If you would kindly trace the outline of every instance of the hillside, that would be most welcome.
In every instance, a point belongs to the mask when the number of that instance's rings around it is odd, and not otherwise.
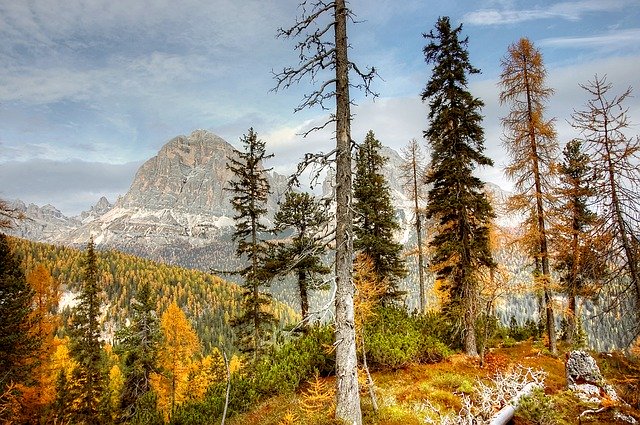
[[[456,354],[441,362],[432,364],[412,365],[402,369],[373,372],[379,408],[377,413],[373,412],[372,405],[367,391],[362,391],[364,423],[374,425],[415,425],[428,423],[435,424],[445,423],[445,416],[458,414],[463,411],[463,398],[478,399],[480,381],[490,386],[497,374],[512,370],[518,365],[546,372],[543,402],[535,403],[516,412],[513,423],[519,425],[544,424],[566,425],[578,423],[578,416],[589,409],[598,410],[594,404],[581,401],[572,391],[567,390],[563,355],[556,357],[549,356],[542,343],[529,340],[508,346],[492,349],[486,358],[486,364],[482,367],[477,360]],[[229,425],[254,424],[267,425],[290,424],[336,424],[331,418],[332,401],[311,397],[319,386],[330,392],[336,380],[332,378],[320,378],[319,385],[312,380],[296,393],[269,398],[245,413],[233,417]],[[640,421],[640,357],[633,361],[619,352],[611,354],[598,354],[595,358],[605,378],[616,390],[623,402],[609,404],[602,412],[586,414],[582,417],[582,424],[629,424],[615,415],[616,411]],[[310,399],[316,406],[316,413],[309,412]]]
[[[164,264],[126,254],[113,250],[106,250],[98,252],[100,277],[105,292],[104,335],[106,339],[110,338],[115,330],[122,326],[130,314],[130,304],[141,282],[149,282],[152,290],[157,298],[157,311],[161,313],[165,311],[170,303],[174,301],[180,306],[196,330],[206,353],[216,346],[233,351],[233,335],[229,321],[238,314],[240,306],[241,288],[216,276],[199,271]],[[35,268],[37,264],[42,264],[61,285],[64,291],[61,304],[63,314],[73,303],[74,294],[82,277],[83,252],[74,248],[34,242],[22,239],[12,238],[17,253],[21,258],[27,273]],[[274,310],[281,325],[294,321],[297,315],[291,308],[280,303],[275,303]]]

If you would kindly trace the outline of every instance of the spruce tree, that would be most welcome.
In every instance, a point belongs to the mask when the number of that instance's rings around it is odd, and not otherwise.
[[[263,162],[274,155],[266,155],[265,144],[258,136],[251,127],[248,134],[240,138],[244,151],[234,150],[235,156],[228,158],[227,168],[234,173],[234,178],[229,183],[232,194],[231,205],[237,213],[234,217],[236,228],[232,237],[237,244],[236,255],[247,262],[247,266],[238,272],[244,278],[243,310],[240,316],[233,320],[239,336],[241,349],[246,352],[252,352],[256,358],[275,320],[269,309],[271,302],[270,296],[260,291],[261,287],[268,285],[268,275],[264,267],[266,246],[262,235],[268,230],[263,220],[267,211],[266,207],[267,197],[270,192],[270,186],[265,174],[270,169],[264,169]]]
[[[156,371],[156,360],[160,338],[160,328],[159,319],[156,312],[156,300],[147,281],[140,285],[137,295],[131,300],[132,316],[130,326],[123,329],[116,335],[119,342],[117,349],[122,354],[124,369],[124,385],[120,400],[121,417],[122,421],[127,422],[133,418],[151,414],[155,411],[150,380],[152,372]]]
[[[319,277],[327,274],[331,271],[322,261],[322,256],[326,249],[326,243],[323,238],[329,219],[326,209],[310,194],[288,191],[283,202],[274,217],[274,233],[292,232],[287,241],[273,245],[274,254],[267,263],[271,272],[276,275],[284,275],[292,273],[296,276],[300,298],[303,323],[304,328],[308,325],[309,317],[309,291],[318,289],[323,285]]]
[[[33,289],[28,285],[19,260],[11,249],[8,238],[5,234],[0,233],[0,394],[4,394],[7,388],[12,384],[26,384],[34,362],[28,361],[40,346],[40,340],[30,333],[31,324],[30,317],[32,311],[31,305],[34,294]],[[0,413],[0,421],[5,419],[2,414],[7,412],[3,409]]]
[[[589,209],[589,201],[595,194],[591,182],[593,174],[589,156],[582,151],[582,143],[578,140],[572,140],[564,147],[563,160],[558,169],[560,185],[557,190],[559,205],[553,215],[555,216],[554,225],[551,230],[555,249],[555,269],[558,273],[562,291],[566,294],[568,300],[567,317],[568,331],[564,337],[571,343],[578,336],[576,298],[580,296],[592,295],[597,283],[606,273],[606,255],[601,251],[603,247],[602,239],[596,237],[593,230],[598,220],[597,215]]]
[[[398,281],[407,275],[405,262],[401,255],[402,245],[394,240],[394,232],[399,231],[400,227],[395,216],[395,211],[391,201],[390,189],[381,171],[388,160],[380,154],[382,145],[375,137],[374,133],[370,130],[367,134],[364,141],[357,149],[355,161],[355,174],[353,186],[354,207],[354,249],[366,255],[373,263],[373,270],[381,281],[386,279],[388,286],[387,292],[382,298],[387,301],[396,299],[403,294],[397,287]]]
[[[95,423],[100,414],[100,402],[103,394],[104,384],[104,374],[102,364],[102,343],[100,339],[101,324],[99,320],[102,297],[102,292],[99,282],[98,261],[92,237],[87,245],[83,274],[78,302],[72,311],[69,331],[71,339],[70,354],[78,364],[73,373],[72,390],[74,399],[72,417],[73,423],[86,424]]]
[[[477,270],[482,267],[495,267],[489,244],[489,222],[494,215],[490,204],[483,190],[483,182],[472,174],[477,166],[492,165],[492,161],[484,154],[484,132],[481,126],[482,118],[480,113],[483,102],[468,91],[467,75],[481,72],[471,65],[466,47],[469,39],[459,39],[462,27],[452,28],[448,17],[440,17],[437,22],[435,30],[423,36],[430,41],[424,48],[426,62],[433,65],[432,75],[422,95],[422,100],[429,102],[429,125],[424,135],[431,148],[431,166],[425,182],[433,186],[428,194],[427,218],[436,221],[436,235],[430,243],[433,253],[431,267],[436,273],[440,286],[447,296],[443,309],[453,318],[463,317],[463,345],[467,355],[477,355],[475,332],[478,290]]]

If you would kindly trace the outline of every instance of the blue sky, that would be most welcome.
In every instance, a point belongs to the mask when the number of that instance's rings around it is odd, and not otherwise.
[[[316,133],[304,140],[296,134],[327,118],[322,110],[292,111],[312,85],[306,82],[291,90],[274,93],[272,72],[296,63],[292,40],[276,39],[276,28],[294,23],[298,0],[69,0],[0,1],[0,197],[44,205],[50,203],[69,215],[85,210],[104,194],[111,201],[127,191],[137,167],[171,138],[201,128],[209,129],[233,144],[252,126],[276,156],[272,163],[279,172],[289,172],[305,151],[328,150],[332,144],[330,132]],[[382,143],[400,150],[411,138],[421,139],[428,113],[419,96],[430,74],[421,52],[425,42],[421,34],[430,30],[439,16],[450,16],[453,23],[463,23],[463,34],[469,37],[470,61],[483,72],[471,80],[470,91],[485,102],[484,110],[487,152],[497,166],[480,171],[484,179],[509,187],[501,172],[506,160],[500,139],[500,117],[507,113],[498,103],[500,61],[509,45],[526,36],[543,52],[548,72],[548,84],[556,91],[548,106],[548,117],[556,117],[560,144],[576,135],[567,123],[573,110],[583,106],[588,97],[578,85],[605,73],[617,93],[631,86],[640,91],[640,0],[535,1],[497,0],[462,1],[404,0],[351,0],[351,6],[361,23],[350,26],[351,59],[363,65],[374,65],[381,77],[372,88],[381,95],[374,101],[354,92],[357,104],[352,136],[359,141],[372,128]],[[640,99],[636,96],[627,103],[633,134],[640,134]]]

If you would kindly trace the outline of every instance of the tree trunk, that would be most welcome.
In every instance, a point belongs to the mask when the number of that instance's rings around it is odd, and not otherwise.
[[[424,262],[422,244],[422,222],[419,208],[418,189],[418,176],[416,152],[417,151],[413,150],[412,161],[412,168],[413,190],[414,203],[415,225],[417,237],[418,263],[419,280],[420,312],[424,314],[426,311],[426,296],[424,282]]]
[[[306,274],[304,270],[298,270],[298,282],[301,301],[301,305],[302,325],[303,329],[307,329],[309,324],[308,325],[309,306],[307,286],[306,278]]]
[[[536,209],[536,214],[539,236],[539,253],[542,266],[542,279],[546,312],[546,321],[547,333],[549,341],[549,349],[552,354],[557,354],[555,325],[555,321],[551,297],[551,293],[549,289],[550,279],[550,272],[546,232],[545,225],[545,216],[540,171],[539,167],[536,136],[533,115],[534,114],[532,102],[525,57],[524,77],[528,110],[529,137],[533,166],[533,170],[535,187]]]
[[[352,278],[353,248],[353,238],[351,201],[352,191],[350,116],[350,104],[348,75],[349,67],[347,52],[347,11],[344,0],[335,0],[336,97],[336,262],[336,297],[335,301],[336,315],[335,333],[336,355],[336,383],[337,391],[336,418],[349,424],[362,425],[362,419],[358,381],[354,314],[354,286]]]

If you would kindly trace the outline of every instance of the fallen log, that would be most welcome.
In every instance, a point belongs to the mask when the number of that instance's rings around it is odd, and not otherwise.
[[[538,387],[539,388],[541,384],[534,382],[530,382],[506,405],[490,420],[489,425],[506,425],[513,417],[517,408],[521,398],[530,395],[533,390]]]

